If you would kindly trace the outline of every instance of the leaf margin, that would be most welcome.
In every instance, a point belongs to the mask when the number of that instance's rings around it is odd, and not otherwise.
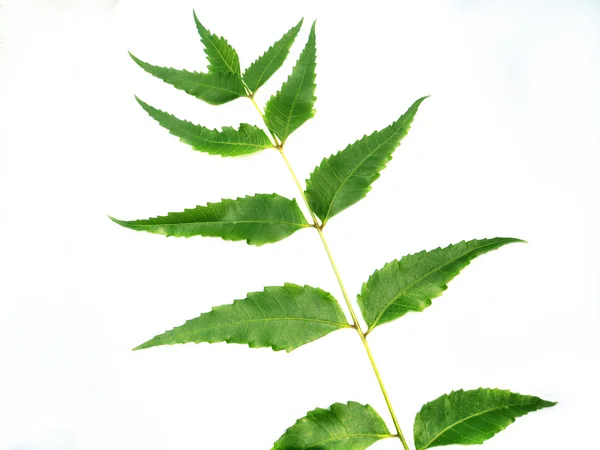
[[[506,245],[513,243],[527,243],[527,241],[516,238],[497,237],[495,238],[474,239],[467,241],[463,241],[443,247],[438,247],[429,251],[423,250],[419,252],[406,255],[398,259],[393,260],[387,263],[381,268],[375,270],[363,284],[357,298],[361,314],[368,326],[366,335],[370,334],[377,326],[394,321],[402,317],[406,312],[391,320],[381,321],[383,315],[402,295],[406,291],[418,283],[423,282],[429,276],[435,272],[441,270],[439,267],[424,274],[417,280],[413,282],[407,287],[405,287],[390,300],[373,321],[369,320],[365,311],[368,305],[365,305],[365,293],[370,281],[376,277],[387,268],[394,265],[401,266],[403,259],[405,264],[412,263],[412,260],[421,256],[426,256],[440,253],[455,248],[460,245],[467,245],[474,242],[486,242],[493,246],[495,241],[505,241],[498,246],[481,253],[476,254],[470,259],[456,272],[445,282],[440,287],[440,292],[435,296],[425,301],[425,307],[417,312],[421,312],[432,304],[432,300],[441,296],[447,288],[448,283],[452,280],[477,257]],[[456,262],[458,259],[466,257],[466,254],[475,252],[470,248],[465,255],[455,258],[443,265],[446,266]]]
[[[165,345],[183,345],[187,343],[210,343],[221,343],[246,345],[251,348],[270,348],[276,352],[284,350],[288,353],[303,346],[311,343],[341,329],[354,328],[349,323],[337,299],[327,291],[307,285],[298,285],[294,283],[286,282],[281,286],[265,286],[262,291],[247,292],[245,299],[235,299],[232,303],[212,307],[210,311],[203,312],[198,317],[188,320],[183,324],[157,335],[132,349],[132,351],[137,351]],[[209,316],[218,316],[223,317],[222,309],[233,310],[238,309],[243,310],[245,304],[253,302],[257,309],[262,312],[262,308],[258,304],[256,299],[266,295],[275,298],[274,290],[286,289],[289,294],[294,297],[292,290],[301,291],[300,296],[308,292],[316,295],[331,308],[330,312],[337,314],[338,323],[330,320],[311,318],[299,319],[295,317],[265,319],[264,322],[302,320],[308,323],[312,322],[337,326],[337,328],[324,332],[320,335],[296,345],[279,345],[273,342],[260,345],[257,339],[247,342],[236,339],[233,335],[226,339],[207,340],[189,340],[182,342],[161,342],[193,322],[198,321]],[[220,324],[223,328],[232,327],[232,322],[225,322],[224,324]],[[249,319],[248,323],[261,321],[256,319]],[[243,324],[239,322],[234,325]],[[216,325],[211,328],[218,328]]]
[[[256,194],[252,196],[238,197],[234,199],[223,199],[219,202],[209,202],[203,206],[198,205],[196,208],[190,208],[186,209],[182,212],[171,212],[164,216],[157,216],[146,219],[139,219],[127,221],[118,219],[112,216],[108,215],[111,220],[121,226],[137,231],[144,231],[153,234],[160,234],[169,237],[181,237],[188,238],[200,235],[206,237],[217,237],[224,240],[235,241],[241,241],[245,240],[247,244],[252,245],[260,246],[265,244],[277,242],[286,238],[303,228],[308,228],[313,227],[306,219],[305,215],[299,207],[296,199],[291,199],[274,193],[272,194]],[[160,222],[145,224],[140,222],[163,219],[183,214],[189,214],[189,211],[201,208],[213,208],[228,204],[232,204],[238,202],[249,202],[258,199],[268,199],[281,202],[287,201],[292,208],[291,213],[296,215],[299,222],[284,223],[297,226],[295,230],[274,241],[265,241],[250,237],[236,237],[232,238],[198,233],[187,236],[170,233],[159,229],[161,226],[174,224],[161,224]],[[157,231],[151,231],[155,228],[147,229],[141,228],[144,227],[156,227]],[[230,222],[240,223],[240,220]]]
[[[536,396],[520,394],[507,390],[495,388],[481,388],[470,390],[466,390],[460,389],[456,391],[452,391],[448,394],[443,394],[435,399],[424,404],[416,415],[413,426],[413,440],[416,450],[425,450],[429,448],[446,445],[472,445],[481,444],[507,428],[516,421],[517,418],[542,409],[554,406],[559,402],[545,400]],[[496,410],[505,409],[523,404],[522,403],[510,404],[489,409],[482,412],[473,413],[469,417],[463,418],[456,422],[447,426],[427,441],[422,442],[421,413],[428,408],[432,408],[436,402],[444,402],[444,412],[446,405],[446,401],[450,402],[452,397],[475,394],[481,392],[498,394],[499,393],[518,397],[524,400],[538,401],[539,406],[514,417],[510,417],[508,424],[499,430],[494,432],[490,431],[491,436],[482,438],[479,442],[473,442],[472,444],[454,443],[435,445],[431,445],[448,431],[454,427],[470,419]]]

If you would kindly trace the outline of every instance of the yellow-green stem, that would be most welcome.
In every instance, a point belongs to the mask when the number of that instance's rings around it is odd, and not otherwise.
[[[386,390],[382,379],[367,341],[366,336],[362,329],[346,290],[340,274],[326,239],[323,232],[323,227],[319,222],[306,197],[303,189],[293,169],[283,150],[283,143],[281,143],[270,129],[269,130],[276,146],[282,157],[311,216],[314,226],[317,230],[337,280],[346,304],[352,319],[352,325],[356,330],[363,344],[385,400],[387,406],[393,421],[397,434],[405,450],[410,450],[402,432],[397,418]],[[267,126],[264,114],[256,102],[251,94],[249,98]]]

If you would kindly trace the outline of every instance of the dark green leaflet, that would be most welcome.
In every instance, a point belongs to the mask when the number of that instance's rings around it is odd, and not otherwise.
[[[240,66],[238,54],[234,48],[229,44],[225,38],[213,34],[202,25],[198,19],[194,10],[194,18],[198,32],[205,47],[205,52],[209,61],[208,72],[230,72],[240,76]]]
[[[391,159],[391,156],[409,130],[419,106],[426,97],[418,99],[398,120],[387,127],[355,142],[336,154],[322,160],[321,164],[314,170],[307,181],[306,196],[312,209],[324,224],[332,217],[365,197],[371,189],[371,184],[379,177],[380,173]]]
[[[211,203],[191,209],[143,220],[125,221],[110,217],[115,222],[123,226],[134,230],[179,237],[189,237],[199,235],[217,237],[227,240],[246,240],[248,244],[261,245],[278,241],[309,225],[298,206],[296,201],[274,194],[259,194],[236,199],[225,199],[217,203]]]
[[[214,130],[179,119],[172,115],[157,109],[149,105],[136,97],[137,101],[148,114],[173,135],[179,137],[181,141],[191,146],[196,150],[225,157],[239,156],[254,153],[274,146],[263,130],[255,126],[243,123],[237,130],[231,127],[223,127],[221,131]]]
[[[243,79],[251,91],[254,92],[260,87],[281,67],[288,55],[291,47],[297,35],[301,28],[303,22],[303,18],[297,25],[293,27],[286,33],[265,52],[250,65],[245,71],[243,75]]]
[[[217,105],[223,104],[240,97],[247,95],[240,77],[237,74],[222,72],[200,73],[157,66],[144,62],[130,53],[133,60],[145,71],[171,85],[210,104]]]
[[[396,319],[411,311],[422,311],[431,305],[431,300],[441,295],[451,280],[477,256],[499,248],[507,244],[522,241],[514,238],[495,238],[488,239],[465,241],[443,248],[439,248],[428,252],[424,251],[404,257],[386,264],[383,268],[375,271],[363,285],[358,300],[363,316],[369,327],[369,331],[379,325]]]
[[[214,307],[212,311],[205,313],[194,319],[188,321],[183,325],[159,335],[139,346],[135,350],[164,345],[207,342],[211,343],[220,342],[246,344],[253,348],[260,347],[270,347],[275,351],[284,350],[289,352],[339,329],[350,327],[336,299],[322,289],[288,283],[283,286],[266,287],[262,292],[250,292],[244,300],[236,300],[233,304]]]
[[[444,395],[424,405],[415,418],[414,429],[414,435],[416,450],[423,450],[434,447],[455,444],[470,445],[482,443],[507,427],[514,422],[516,418],[537,410],[555,405],[556,403],[543,400],[537,397],[516,394],[505,390],[480,388],[476,390],[466,391],[461,390]]]
[[[308,413],[306,417],[301,418],[291,427],[282,436],[274,445],[273,450],[364,450],[377,441],[392,436],[381,418],[371,406],[349,401],[347,404],[335,403],[327,409],[318,408]]]
[[[317,98],[313,95],[315,91],[316,45],[315,25],[313,22],[308,41],[295,65],[291,74],[278,92],[270,98],[265,108],[265,116],[268,127],[284,143],[289,135],[303,124],[315,115],[314,104]]]

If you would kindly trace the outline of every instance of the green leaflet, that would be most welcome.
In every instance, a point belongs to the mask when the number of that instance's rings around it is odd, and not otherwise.
[[[194,11],[194,18],[198,32],[205,47],[205,52],[209,61],[208,72],[231,72],[240,76],[240,66],[238,54],[234,48],[229,44],[225,38],[214,35],[201,24]]]
[[[306,417],[300,419],[284,433],[282,437],[274,444],[273,450],[362,450],[367,448],[377,441],[391,436],[387,427],[375,410],[369,405],[364,405],[354,402],[348,402],[347,404],[335,403],[327,409],[318,408],[308,413]]]
[[[220,342],[246,344],[253,348],[262,347],[271,347],[274,351],[285,350],[289,352],[339,329],[350,327],[336,299],[330,294],[320,289],[288,283],[283,286],[267,287],[261,292],[251,292],[242,300],[236,300],[233,304],[220,306],[189,321],[182,325],[155,337],[134,349],[138,350],[163,345],[207,342],[211,343]]]
[[[336,154],[322,160],[321,164],[314,170],[307,181],[306,196],[311,207],[324,225],[328,219],[364,198],[371,189],[371,185],[379,176],[379,172],[384,169],[401,140],[407,135],[419,106],[426,97],[418,99],[398,120],[387,127],[355,142]]]
[[[247,95],[240,77],[237,74],[221,72],[201,73],[156,66],[152,65],[141,60],[130,53],[130,55],[137,64],[147,72],[171,85],[212,105],[220,105],[240,97]]]
[[[290,200],[276,194],[259,194],[236,199],[225,199],[217,203],[211,203],[191,209],[143,220],[123,221],[110,217],[113,221],[123,226],[134,230],[179,237],[189,237],[199,235],[217,237],[227,240],[246,240],[248,244],[259,246],[268,243],[276,242],[287,237],[302,228],[310,226],[303,215],[295,200]]]
[[[416,416],[414,426],[414,437],[417,450],[424,450],[432,447],[456,444],[468,445],[481,444],[514,422],[516,418],[537,410],[555,405],[556,403],[543,400],[537,397],[522,395],[505,390],[480,388],[476,390],[466,391],[461,390],[442,396],[435,400],[424,405]]]
[[[291,47],[303,23],[303,18],[297,25],[293,27],[286,33],[265,52],[250,65],[244,72],[243,77],[246,84],[253,93],[260,87],[281,67],[288,55]]]
[[[358,302],[365,320],[369,327],[369,332],[378,325],[397,319],[410,311],[422,311],[431,304],[431,300],[441,295],[451,280],[477,256],[499,248],[507,244],[524,241],[512,238],[494,238],[488,239],[465,241],[443,248],[438,248],[428,252],[424,251],[389,262],[382,268],[374,272],[362,287],[361,293],[358,297]]]
[[[316,46],[315,23],[312,24],[308,41],[295,65],[291,74],[278,92],[270,98],[265,108],[265,118],[268,128],[284,143],[289,135],[303,124],[315,115],[314,105],[316,98],[314,94],[315,90]]]
[[[263,130],[255,126],[243,123],[237,130],[231,127],[223,127],[221,131],[214,130],[179,119],[172,115],[157,109],[149,105],[136,97],[137,101],[148,114],[173,135],[179,137],[182,142],[191,145],[193,149],[220,156],[229,157],[251,154],[274,146]]]

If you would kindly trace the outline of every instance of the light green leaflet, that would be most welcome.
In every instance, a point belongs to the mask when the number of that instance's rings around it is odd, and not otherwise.
[[[315,91],[316,47],[315,25],[313,22],[308,41],[295,65],[291,74],[278,92],[270,98],[265,108],[265,115],[267,127],[284,143],[289,135],[303,124],[315,115],[314,104],[317,98],[313,95]]]
[[[273,450],[364,450],[379,440],[390,437],[390,433],[382,419],[372,407],[354,402],[348,402],[347,404],[335,403],[327,409],[318,408],[308,413],[306,417],[301,418],[291,427],[282,436],[274,445]]]
[[[246,84],[253,93],[260,87],[281,67],[288,55],[291,47],[302,25],[303,19],[286,33],[272,46],[251,64],[245,71],[243,77]]]
[[[156,337],[139,346],[135,350],[164,345],[207,342],[211,343],[220,342],[246,344],[253,348],[260,347],[270,347],[275,351],[284,350],[289,352],[339,329],[350,327],[336,299],[326,292],[317,288],[287,283],[283,286],[266,287],[262,292],[250,292],[244,300],[237,300],[232,304],[215,307],[212,311],[206,313]]]
[[[247,95],[239,75],[228,72],[222,72],[200,73],[157,66],[144,62],[130,53],[133,60],[145,71],[171,85],[210,104],[216,105],[220,105],[245,95]]]
[[[237,130],[231,127],[223,127],[221,131],[214,130],[179,119],[172,115],[157,109],[149,105],[136,97],[137,101],[148,114],[173,135],[179,137],[181,141],[191,146],[196,150],[225,157],[232,157],[254,153],[274,146],[263,130],[255,126],[243,123]]]
[[[553,406],[557,403],[543,400],[537,397],[522,395],[505,390],[480,388],[476,390],[466,391],[461,390],[442,396],[435,400],[424,405],[415,418],[414,429],[414,435],[416,450],[423,450],[434,447],[455,444],[469,445],[480,444],[487,440],[513,423],[516,418],[540,409]]]
[[[382,268],[374,272],[363,286],[358,301],[361,311],[370,331],[378,325],[397,319],[410,311],[422,311],[431,304],[431,300],[441,295],[451,280],[476,257],[510,243],[523,241],[512,238],[494,238],[488,239],[465,241],[443,248],[439,248],[428,252],[424,251],[388,263]]]
[[[125,221],[110,217],[115,223],[134,230],[179,237],[189,237],[199,235],[217,237],[227,240],[246,240],[248,244],[257,245],[276,242],[287,237],[302,228],[310,227],[297,204],[296,200],[290,200],[276,194],[259,194],[236,199],[225,199],[217,203],[211,203],[191,209],[143,220]]]
[[[324,224],[333,216],[364,198],[371,189],[371,184],[378,178],[380,173],[391,159],[392,154],[398,146],[401,140],[407,135],[419,106],[426,97],[418,99],[398,120],[387,127],[355,142],[336,154],[324,159],[307,180],[306,196],[311,207]]]
[[[240,76],[240,66],[238,54],[228,42],[225,38],[214,35],[201,24],[194,10],[194,18],[198,32],[205,47],[205,52],[209,61],[208,72],[231,72]]]

